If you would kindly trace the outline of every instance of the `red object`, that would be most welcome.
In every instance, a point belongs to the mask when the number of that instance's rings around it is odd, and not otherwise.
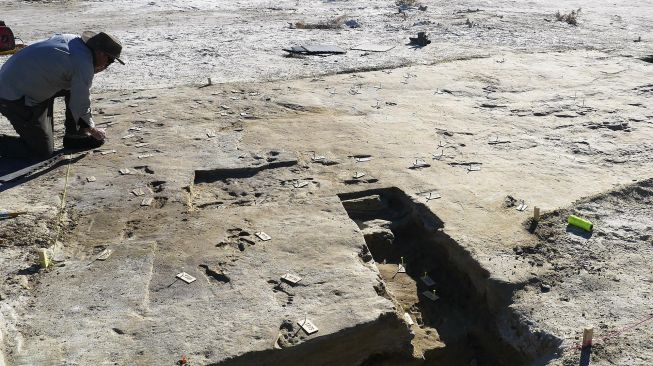
[[[9,27],[5,25],[4,21],[0,21],[0,51],[8,51],[12,50],[16,48],[15,38],[13,33]]]
[[[179,365],[183,365],[181,366],[187,365],[187,359],[185,355],[183,355],[179,363]]]

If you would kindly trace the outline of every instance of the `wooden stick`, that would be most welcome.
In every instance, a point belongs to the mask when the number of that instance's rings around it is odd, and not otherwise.
[[[582,348],[589,347],[592,345],[593,331],[593,326],[588,326],[584,328],[583,335]]]
[[[534,207],[533,218],[535,222],[539,221],[540,217],[540,208],[538,207]]]

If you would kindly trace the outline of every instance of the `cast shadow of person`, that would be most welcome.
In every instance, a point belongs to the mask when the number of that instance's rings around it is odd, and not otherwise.
[[[30,160],[10,158],[0,157],[0,193],[4,191],[22,184],[45,174],[66,163],[67,159],[62,159],[60,154],[54,157],[56,158],[36,159]]]
[[[589,366],[590,364],[590,359],[592,347],[588,346],[581,349],[580,359],[579,362],[579,366]]]
[[[0,136],[0,192],[12,188],[43,175],[66,163],[75,162],[81,159],[86,154],[82,154],[69,159],[65,158],[64,152],[69,153],[73,151],[63,149],[55,151],[51,157],[43,158],[36,158],[16,157],[6,151],[12,151],[12,144],[16,142],[9,136]]]

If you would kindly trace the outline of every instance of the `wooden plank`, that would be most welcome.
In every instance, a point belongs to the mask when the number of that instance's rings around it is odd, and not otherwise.
[[[315,44],[313,45],[302,45],[306,52],[310,54],[343,54],[347,51],[337,46],[331,45]]]
[[[315,55],[322,54],[343,54],[347,52],[346,50],[341,48],[337,46],[331,45],[314,44],[310,45],[302,45],[289,47],[282,49],[290,53],[303,54]]]

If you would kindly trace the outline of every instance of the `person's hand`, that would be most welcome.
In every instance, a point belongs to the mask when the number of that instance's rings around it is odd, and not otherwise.
[[[86,134],[87,133],[97,140],[102,141],[106,140],[106,134],[104,129],[101,129],[93,127],[85,129]]]

